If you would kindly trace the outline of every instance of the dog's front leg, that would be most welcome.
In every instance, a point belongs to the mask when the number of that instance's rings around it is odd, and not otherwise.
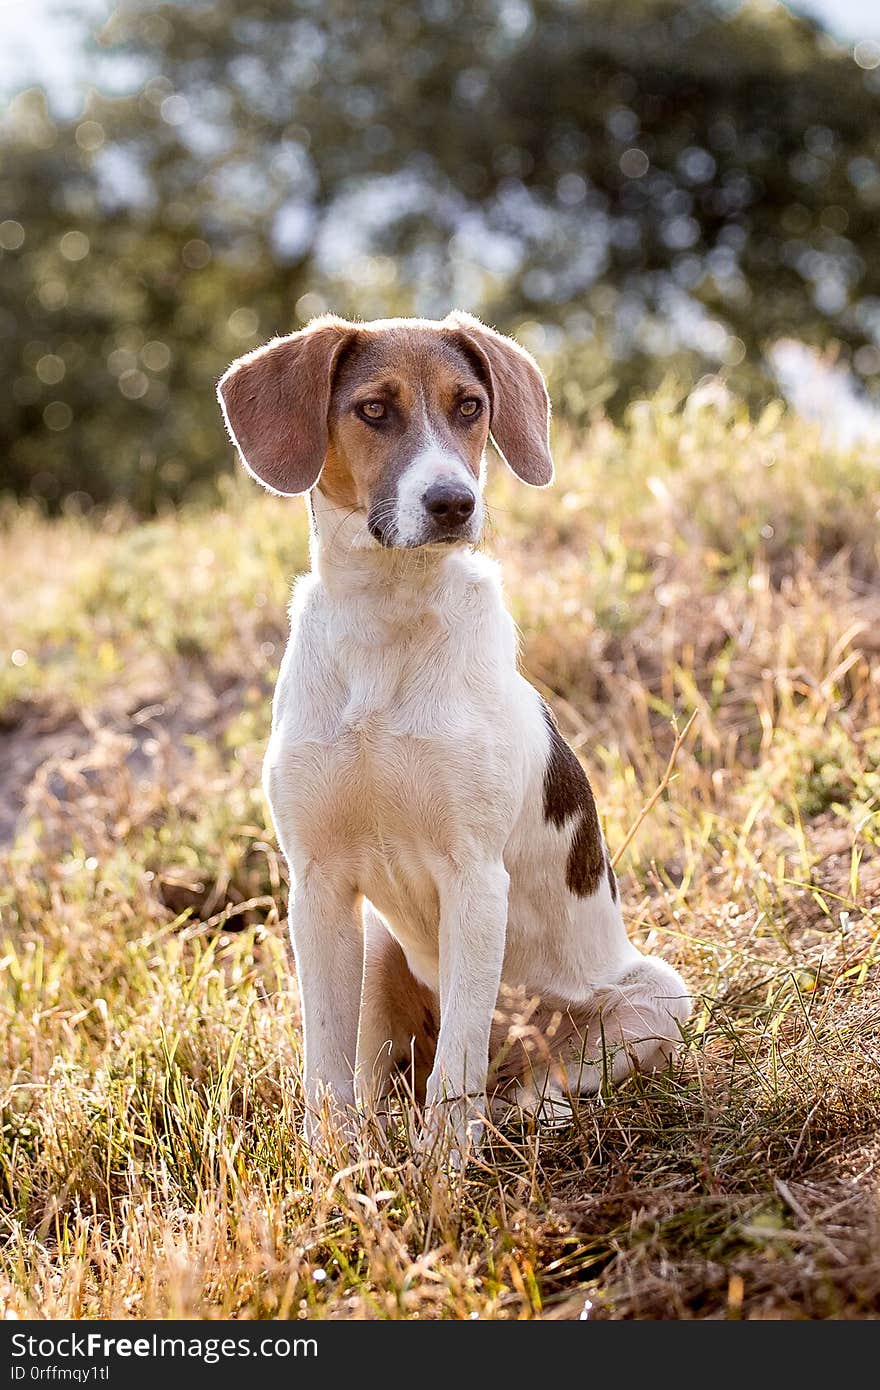
[[[309,864],[298,878],[289,909],[290,930],[300,989],[304,1037],[304,1074],[306,1097],[305,1136],[310,1141],[318,1137],[325,1106],[336,1123],[350,1120],[354,1103],[354,1076],[363,958],[363,938],[358,894],[350,884],[336,877],[328,867]]]
[[[465,1158],[468,1150],[478,1145],[482,1135],[491,1024],[497,1001],[505,948],[509,878],[501,862],[489,861],[452,869],[440,886],[440,925],[439,958],[441,1020],[434,1066],[426,1086],[427,1143],[437,1140],[450,1142],[459,1160]]]

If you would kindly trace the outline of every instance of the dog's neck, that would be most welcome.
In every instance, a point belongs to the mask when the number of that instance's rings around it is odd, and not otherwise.
[[[391,609],[410,615],[436,604],[440,591],[486,561],[466,546],[423,546],[410,549],[382,547],[368,532],[364,511],[334,504],[318,488],[310,496],[310,549],[312,570],[331,598],[371,607],[381,605],[388,616]]]

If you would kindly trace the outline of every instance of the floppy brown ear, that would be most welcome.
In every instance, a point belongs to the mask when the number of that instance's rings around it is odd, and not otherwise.
[[[328,412],[335,368],[341,351],[355,330],[352,325],[334,317],[316,320],[301,331],[274,340],[234,362],[218,383],[217,391],[227,428],[246,468],[271,491],[289,495],[307,492],[318,481],[328,447]]]
[[[456,311],[449,315],[447,321],[455,326],[482,363],[491,393],[491,437],[500,455],[516,475],[531,486],[541,487],[549,485],[553,479],[553,463],[549,446],[550,401],[543,376],[533,357],[513,340],[498,333],[467,313]]]

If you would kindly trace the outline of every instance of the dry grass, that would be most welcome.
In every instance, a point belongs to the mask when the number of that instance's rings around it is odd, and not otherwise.
[[[534,495],[498,476],[493,486],[495,536],[530,675],[543,686],[593,777],[614,849],[662,777],[677,724],[697,715],[672,777],[619,866],[632,934],[679,965],[699,996],[691,1047],[674,1075],[630,1082],[580,1106],[573,1128],[538,1132],[514,1125],[499,1133],[463,1179],[416,1167],[401,1136],[377,1158],[341,1172],[307,1154],[297,1136],[301,1105],[296,996],[285,953],[283,874],[257,786],[270,689],[283,644],[288,578],[305,562],[304,510],[236,484],[218,513],[187,513],[137,528],[120,519],[47,523],[27,511],[7,515],[2,530],[3,664],[0,668],[0,762],[7,843],[0,859],[0,1301],[18,1316],[465,1317],[872,1317],[880,1299],[878,989],[880,741],[878,534],[880,471],[870,455],[832,455],[774,410],[754,425],[735,406],[661,400],[636,406],[622,432],[601,421],[584,441],[560,439],[557,491]]]

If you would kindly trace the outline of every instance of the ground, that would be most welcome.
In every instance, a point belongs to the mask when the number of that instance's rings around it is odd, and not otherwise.
[[[669,1075],[635,1079],[579,1104],[573,1126],[541,1131],[512,1119],[462,1177],[415,1164],[402,1129],[376,1157],[338,1172],[298,1140],[302,1104],[297,994],[285,943],[285,876],[258,785],[270,695],[284,640],[289,580],[307,562],[306,508],[232,481],[216,509],[191,509],[140,525],[120,514],[48,521],[26,507],[2,515],[0,691],[0,1304],[18,1317],[871,1318],[880,1304],[878,1176],[880,852],[880,584],[880,470],[871,452],[835,452],[772,405],[757,421],[718,391],[636,403],[619,429],[602,420],[577,437],[558,429],[556,489],[531,493],[494,467],[490,536],[522,636],[522,667],[545,695],[592,778],[611,848],[620,848],[662,779],[675,733],[696,712],[669,782],[623,852],[618,871],[633,938],[676,963],[697,996],[687,1050]]]

